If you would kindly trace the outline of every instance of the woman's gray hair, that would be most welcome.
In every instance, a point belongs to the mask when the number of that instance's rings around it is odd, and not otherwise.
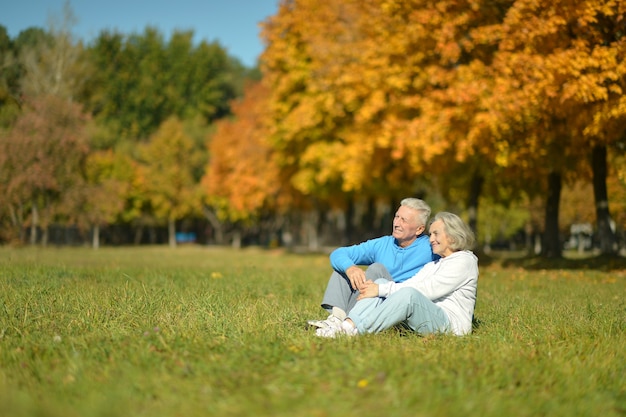
[[[401,206],[405,206],[414,209],[418,214],[417,219],[420,225],[426,226],[431,213],[431,209],[429,205],[424,201],[420,199],[416,198],[404,198],[400,203]]]
[[[473,249],[475,242],[475,235],[468,225],[457,215],[449,212],[439,212],[433,218],[432,222],[439,220],[443,221],[446,235],[448,236],[450,243],[450,248],[455,251],[468,250]]]

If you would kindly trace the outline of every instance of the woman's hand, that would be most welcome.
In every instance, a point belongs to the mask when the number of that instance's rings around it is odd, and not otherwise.
[[[379,293],[379,288],[378,284],[375,283],[369,280],[362,285],[362,286],[359,290],[360,293],[356,300],[360,300],[364,298],[373,298],[378,297]]]

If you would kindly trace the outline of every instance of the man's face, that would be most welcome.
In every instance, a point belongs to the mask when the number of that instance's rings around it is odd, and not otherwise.
[[[406,206],[400,206],[395,215],[393,222],[392,236],[396,239],[401,247],[405,247],[411,244],[425,229],[425,225],[420,224],[418,220],[418,212],[415,210]]]

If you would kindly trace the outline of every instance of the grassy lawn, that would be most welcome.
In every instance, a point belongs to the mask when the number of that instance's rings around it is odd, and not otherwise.
[[[493,258],[482,260],[476,313],[477,327],[472,335],[460,338],[452,336],[423,337],[394,330],[375,335],[336,340],[318,339],[305,325],[306,320],[326,316],[318,306],[331,270],[326,255],[297,255],[257,249],[237,250],[191,246],[173,250],[165,247],[120,248],[0,249],[0,416],[14,417],[27,416],[383,416],[626,416],[626,269],[624,260],[575,260],[549,264],[523,259],[503,261]]]

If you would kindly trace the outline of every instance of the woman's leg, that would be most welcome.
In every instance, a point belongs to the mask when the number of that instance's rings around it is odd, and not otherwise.
[[[423,334],[438,332],[446,332],[450,330],[450,323],[444,311],[421,293],[413,288],[403,288],[385,299],[377,298],[360,300],[350,312],[348,316],[356,326],[359,333],[376,333],[382,331],[402,322],[406,323],[413,331]],[[366,304],[361,305],[364,301],[370,301]]]

